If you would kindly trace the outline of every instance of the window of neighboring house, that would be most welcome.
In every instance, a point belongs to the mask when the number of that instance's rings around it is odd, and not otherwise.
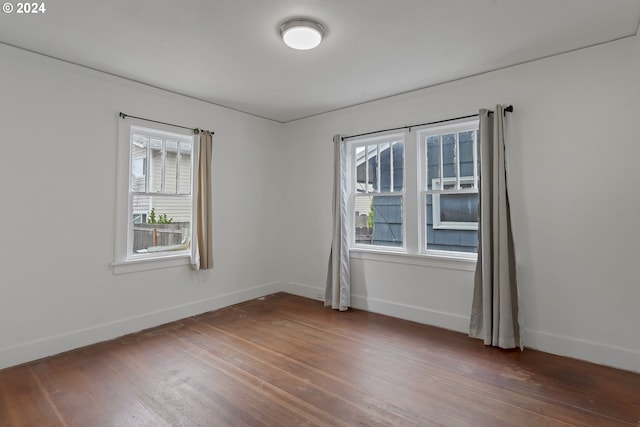
[[[191,251],[193,202],[192,193],[194,140],[192,132],[169,126],[148,124],[128,117],[121,122],[119,157],[118,219],[117,223],[116,261],[113,265],[150,261],[154,262],[179,257],[188,257]]]
[[[349,142],[351,177],[351,183],[350,187],[353,219],[353,229],[352,244],[373,247],[379,246],[383,247],[400,248],[404,247],[404,183],[405,179],[404,168],[404,142],[403,135],[392,135],[382,137],[353,140]]]
[[[134,211],[133,216],[133,224],[143,224],[147,222],[147,213],[135,213]]]
[[[477,252],[478,206],[479,171],[480,163],[478,152],[478,121],[474,120],[450,125],[432,127],[419,132],[423,164],[421,173],[423,177],[422,199],[425,239],[424,251]]]

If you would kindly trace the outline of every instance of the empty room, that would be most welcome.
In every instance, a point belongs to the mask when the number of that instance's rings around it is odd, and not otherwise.
[[[636,160],[640,159],[640,0],[129,0],[47,0],[29,3],[6,0],[0,18],[1,255],[0,260],[0,426],[640,426],[640,181]]]

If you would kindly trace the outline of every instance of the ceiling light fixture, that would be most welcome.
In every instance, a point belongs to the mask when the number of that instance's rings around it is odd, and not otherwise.
[[[308,50],[317,47],[321,42],[325,32],[323,25],[313,20],[300,18],[296,18],[287,21],[282,24],[280,28],[280,32],[284,42],[288,46],[294,49],[301,50]]]

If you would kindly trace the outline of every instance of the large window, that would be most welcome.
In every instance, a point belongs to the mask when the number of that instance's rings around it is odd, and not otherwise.
[[[480,162],[478,152],[478,119],[422,128],[397,134],[348,140],[350,208],[353,224],[349,224],[351,245],[355,249],[389,251],[472,259],[477,251],[478,209],[478,197]]]
[[[118,215],[116,251],[116,263],[155,261],[175,257],[187,257],[191,252],[193,200],[192,196],[194,139],[190,131],[187,135],[176,128],[168,128],[160,125],[151,127],[146,123],[142,124],[132,119],[125,119],[122,125],[120,137],[119,167],[122,172],[119,178]]]

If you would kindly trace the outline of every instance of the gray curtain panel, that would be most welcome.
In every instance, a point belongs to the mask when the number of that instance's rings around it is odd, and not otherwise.
[[[199,143],[195,145],[198,151],[197,155],[196,172],[196,191],[195,195],[196,199],[195,207],[196,211],[194,216],[195,220],[192,226],[197,228],[195,230],[197,236],[191,262],[193,270],[204,270],[213,268],[212,213],[212,186],[211,173],[212,151],[212,134],[208,131],[198,131]]]
[[[335,135],[333,139],[334,145],[334,177],[332,210],[333,214],[333,221],[332,244],[329,259],[328,271],[325,295],[325,305],[341,311],[347,310],[351,305],[349,248],[348,243],[348,185],[347,144],[342,142],[342,135]]]
[[[497,105],[493,114],[487,109],[480,110],[480,154],[481,158],[479,222],[478,233],[479,239],[477,263],[475,272],[474,291],[469,336],[484,340],[485,344],[508,349],[523,346],[521,338],[518,305],[518,293],[516,277],[515,258],[510,218],[505,161],[505,119],[503,106]]]

